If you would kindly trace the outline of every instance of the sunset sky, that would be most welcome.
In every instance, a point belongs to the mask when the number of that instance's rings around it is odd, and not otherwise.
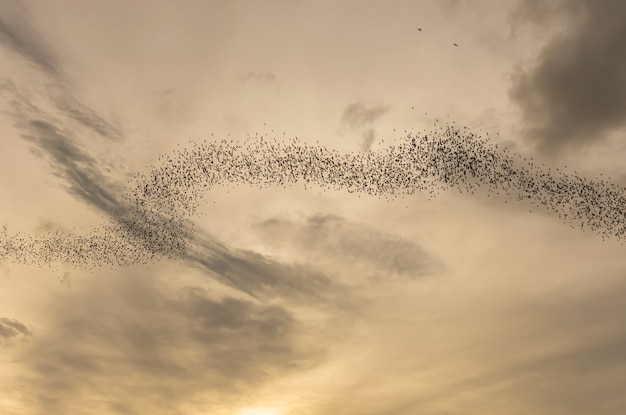
[[[551,215],[529,212],[528,206],[449,190],[433,199],[422,193],[395,200],[304,185],[259,187],[227,183],[207,190],[194,221],[197,232],[194,256],[86,270],[66,263],[24,264],[7,256],[0,264],[0,413],[4,415],[324,415],[544,415],[626,414],[626,244],[575,229]],[[133,186],[134,176],[161,166],[160,157],[198,141],[240,140],[260,134],[286,141],[292,138],[343,153],[374,152],[398,142],[409,132],[417,134],[448,122],[466,127],[491,142],[552,167],[626,186],[626,3],[622,0],[180,0],[34,1],[0,0],[0,222],[10,234],[43,237],[56,230],[85,233],[112,220],[105,209]]]

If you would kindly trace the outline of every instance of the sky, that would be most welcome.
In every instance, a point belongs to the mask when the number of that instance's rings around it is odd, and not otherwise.
[[[623,241],[626,141],[626,3],[619,0],[418,0],[334,0],[34,1],[0,0],[0,385],[0,413],[10,415],[69,414],[285,415],[622,414],[626,412],[626,295],[626,260]],[[384,157],[416,155],[405,145],[424,136],[422,154],[444,163],[439,171],[467,171],[466,149],[478,149],[480,190],[473,191],[448,178],[428,179],[428,187],[394,198],[390,189],[411,190],[418,159]],[[332,157],[354,165],[329,164],[313,173],[311,157]],[[585,210],[574,226],[561,215],[569,208]],[[497,193],[486,172],[497,172],[507,195]],[[530,195],[527,176],[549,185]],[[568,195],[586,192],[560,199],[550,183],[562,183]],[[515,176],[498,163],[512,153]],[[454,157],[442,151],[460,142]],[[452,124],[462,135],[445,136]],[[557,198],[561,207],[545,208]]]

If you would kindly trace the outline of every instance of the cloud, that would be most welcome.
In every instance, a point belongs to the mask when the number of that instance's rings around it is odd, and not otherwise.
[[[350,272],[361,271],[372,276],[377,273],[387,279],[395,275],[411,279],[436,272],[441,266],[421,247],[416,243],[392,234],[383,233],[366,225],[348,221],[335,215],[315,215],[302,222],[295,222],[287,219],[273,218],[254,225],[254,229],[261,235],[266,242],[277,245],[283,249],[291,249],[299,253],[305,253],[305,259],[320,266],[325,264],[334,268],[333,264],[341,264],[341,268],[345,268],[345,260],[351,261]]]
[[[51,240],[26,241],[47,245],[46,248],[64,262],[72,262],[70,251],[81,250],[93,242],[98,244],[102,249],[90,253],[92,257],[97,256],[101,262],[130,264],[150,260],[158,253],[168,256],[179,252],[180,239],[186,234],[187,229],[181,220],[173,219],[164,215],[141,208],[128,200],[125,186],[111,181],[102,169],[110,162],[112,151],[107,154],[109,160],[103,160],[95,157],[76,139],[82,128],[71,121],[63,121],[51,111],[47,113],[34,103],[34,98],[23,93],[12,81],[5,81],[0,91],[8,92],[12,100],[11,110],[5,112],[12,118],[20,136],[26,141],[32,144],[31,151],[46,161],[53,175],[57,177],[66,188],[70,194],[107,215],[113,222],[101,228],[97,234],[89,237],[68,234],[62,239],[52,233]],[[86,258],[81,254],[77,260],[81,261]]]
[[[85,281],[81,288],[64,299],[52,299],[47,329],[24,349],[20,359],[25,365],[22,379],[24,396],[32,397],[31,406],[38,409],[35,413],[61,413],[84,414],[109,411],[131,414],[160,413],[179,413],[194,406],[189,402],[196,402],[205,412],[214,406],[225,405],[242,394],[281,375],[308,368],[320,360],[320,346],[303,342],[298,338],[304,327],[285,307],[275,304],[253,302],[232,297],[220,297],[196,286],[178,287],[154,275],[123,274],[115,276],[107,276],[105,281]]]
[[[33,20],[24,4],[16,1],[0,3],[0,45],[33,65],[47,76],[49,82],[46,83],[47,95],[51,104],[61,113],[68,118],[77,122],[99,136],[113,140],[121,140],[124,136],[123,131],[99,115],[96,111],[77,99],[70,81],[63,71],[58,57],[52,47],[32,24]]]
[[[519,22],[530,22],[543,25],[553,23],[565,26],[542,50],[534,67],[516,72],[510,94],[512,99],[518,103],[528,124],[528,136],[537,146],[540,151],[552,153],[568,149],[576,149],[602,141],[608,134],[626,126],[626,60],[626,49],[623,43],[626,38],[626,3],[618,0],[602,1],[585,0],[540,2],[526,0],[521,2],[514,18]]]
[[[260,94],[259,97],[265,102],[280,93],[281,87],[278,77],[273,72],[265,71],[251,71],[239,76],[238,80],[243,88],[242,93],[249,95]]]
[[[513,25],[512,30],[516,30],[520,24],[530,24],[542,26],[544,30],[551,25],[571,23],[571,20],[576,18],[577,15],[581,15],[584,11],[582,8],[584,2],[577,0],[569,2],[560,0],[550,0],[542,2],[535,2],[524,0],[519,0],[516,6],[512,11],[511,16]]]
[[[351,128],[356,128],[373,123],[381,116],[385,114],[389,110],[389,106],[377,105],[373,105],[369,106],[362,103],[355,102],[347,106],[342,115],[342,122]]]
[[[14,340],[21,339],[25,339],[31,337],[32,333],[27,326],[16,319],[12,319],[4,317],[0,317],[0,345],[9,343]]]
[[[54,77],[58,77],[61,73],[59,61],[53,49],[30,23],[30,17],[22,2],[15,1],[0,3],[0,44],[9,50],[32,64],[45,73]]]
[[[330,305],[343,309],[349,309],[354,299],[347,287],[332,279],[320,269],[309,264],[301,263],[283,263],[252,251],[230,247],[198,229],[194,234],[185,258],[187,264],[215,277],[219,281],[254,297],[267,298],[283,297],[298,301],[311,302],[326,306]]]
[[[24,120],[21,126],[23,138],[32,143],[38,155],[46,158],[54,174],[66,183],[70,192],[89,204],[107,212],[118,206],[119,202],[105,184],[106,180],[97,167],[98,161],[81,148],[70,132],[62,129],[52,122],[34,119],[32,120]]]
[[[364,141],[362,144],[364,150],[370,150],[376,138],[376,131],[371,125],[389,110],[389,106],[379,105],[367,105],[359,102],[355,102],[348,105],[342,114],[341,121],[343,125],[353,130],[360,130]]]
[[[256,81],[266,83],[274,83],[278,81],[276,75],[270,72],[262,71],[252,71],[240,77],[242,81]]]
[[[363,148],[366,150],[370,150],[375,141],[376,137],[376,131],[373,129],[367,129],[367,130],[363,132],[363,140],[364,138],[363,144]]]
[[[102,137],[112,140],[122,140],[124,135],[120,128],[98,115],[96,111],[90,108],[81,102],[72,94],[67,91],[62,92],[54,98],[54,102],[57,108],[67,117],[76,121],[93,132]]]
[[[65,227],[46,217],[40,217],[38,221],[38,225],[35,227],[34,232],[35,234],[44,235],[51,232],[58,231],[66,231]]]

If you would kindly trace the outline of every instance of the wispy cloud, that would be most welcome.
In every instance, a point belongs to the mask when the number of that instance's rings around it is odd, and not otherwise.
[[[107,180],[98,166],[98,161],[84,150],[74,138],[71,132],[63,129],[49,121],[33,119],[21,121],[18,125],[21,129],[23,138],[32,143],[37,154],[45,158],[54,174],[66,184],[70,192],[90,205],[96,207],[105,212],[112,212],[120,203],[114,194],[111,183],[107,184]]]
[[[347,106],[342,115],[342,122],[352,128],[356,128],[373,123],[381,116],[385,114],[389,110],[389,106],[377,105],[367,105],[363,103],[355,102]]]
[[[341,121],[343,125],[353,130],[361,132],[363,139],[362,147],[366,150],[370,150],[376,138],[376,130],[372,125],[383,115],[389,111],[389,106],[383,105],[369,105],[359,102],[355,102],[348,105],[342,114]]]
[[[0,317],[0,345],[7,344],[15,340],[24,339],[31,337],[32,333],[30,329],[24,324],[18,320],[5,317]]]
[[[78,123],[100,137],[112,140],[122,140],[124,135],[121,129],[101,116],[93,109],[77,98],[71,81],[62,68],[62,63],[51,45],[46,42],[44,38],[33,24],[33,19],[25,5],[19,1],[5,2],[0,5],[0,46],[9,51],[23,60],[30,63],[47,78],[46,87],[50,102],[54,108],[66,117]]]
[[[273,83],[277,82],[277,78],[275,74],[270,72],[264,71],[251,71],[241,76],[241,80],[246,81],[256,81],[266,83]]]
[[[280,218],[273,218],[254,225],[254,229],[260,234],[267,243],[278,245],[282,249],[290,249],[299,253],[312,263],[330,265],[339,263],[344,264],[347,259],[351,262],[350,272],[368,272],[370,277],[379,274],[387,278],[397,275],[410,279],[435,273],[441,266],[418,244],[395,235],[381,232],[364,224],[355,223],[334,215],[314,215],[303,222]]]
[[[0,6],[0,44],[50,76],[57,78],[61,75],[60,63],[52,46],[47,43],[43,37],[30,23],[31,19],[27,10],[23,3],[19,1],[3,2]]]
[[[93,109],[89,107],[77,99],[74,95],[62,90],[53,100],[56,108],[69,118],[76,121],[96,134],[101,137],[113,140],[123,140],[124,134],[120,128],[111,122],[106,120],[102,117]]]
[[[289,299],[296,302],[314,303],[326,307],[331,306],[339,310],[350,311],[356,298],[349,288],[337,281],[321,269],[313,265],[305,263],[285,263],[278,260],[272,259],[253,251],[230,247],[198,229],[194,234],[190,242],[188,251],[184,257],[189,265],[202,271],[229,286],[256,297],[267,299],[276,298]]]

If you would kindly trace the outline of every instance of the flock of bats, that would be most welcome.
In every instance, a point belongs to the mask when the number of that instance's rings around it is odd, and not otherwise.
[[[505,201],[524,201],[574,227],[595,232],[602,236],[624,240],[626,233],[626,194],[624,188],[599,178],[590,179],[552,169],[498,146],[464,128],[447,125],[422,134],[409,133],[397,144],[374,151],[343,153],[318,145],[311,145],[295,139],[280,141],[262,136],[249,137],[244,141],[227,140],[195,142],[188,147],[160,157],[160,164],[147,174],[137,175],[119,207],[111,210],[107,221],[82,233],[54,230],[38,236],[9,234],[5,225],[0,236],[0,261],[33,265],[48,266],[55,262],[83,269],[106,266],[126,266],[136,264],[148,264],[159,258],[183,258],[194,230],[193,218],[201,214],[199,207],[209,189],[217,185],[231,185],[246,184],[258,187],[288,187],[298,183],[317,185],[321,188],[360,193],[387,199],[409,196],[418,192],[427,192],[431,198],[450,187],[467,194],[497,195]]]

